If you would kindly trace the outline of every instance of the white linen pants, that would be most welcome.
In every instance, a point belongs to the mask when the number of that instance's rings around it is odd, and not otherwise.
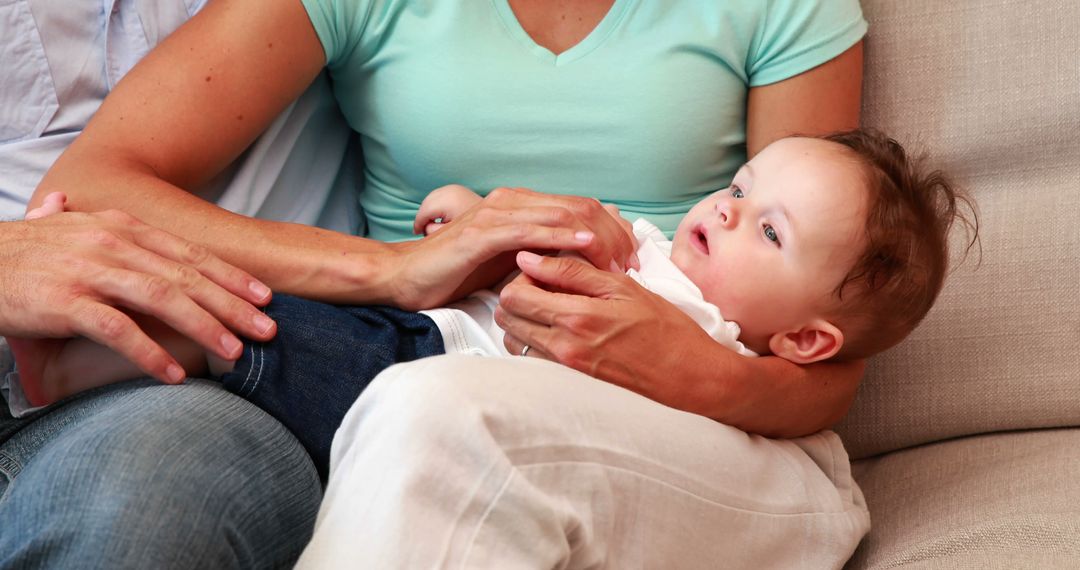
[[[313,538],[297,567],[387,569],[426,568],[559,569],[584,568],[840,568],[869,528],[869,516],[861,493],[851,477],[847,456],[838,437],[829,431],[796,440],[773,440],[751,435],[702,417],[678,411],[557,364],[536,359],[441,356],[392,367],[376,379],[348,413],[333,443],[330,478]]]

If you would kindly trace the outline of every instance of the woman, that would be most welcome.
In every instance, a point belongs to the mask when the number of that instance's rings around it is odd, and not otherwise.
[[[415,2],[218,0],[168,39],[121,83],[90,125],[39,186],[35,199],[63,188],[75,210],[117,208],[200,244],[278,290],[332,302],[385,303],[411,309],[435,306],[501,276],[511,261],[503,253],[523,249],[578,249],[601,271],[557,260],[548,262],[545,282],[592,298],[550,294],[531,283],[510,290],[505,320],[511,351],[547,357],[672,406],[766,435],[801,435],[827,426],[845,413],[861,371],[861,364],[798,367],[774,358],[743,360],[711,344],[670,306],[655,302],[606,269],[626,267],[632,247],[619,224],[592,200],[518,190],[493,192],[475,209],[426,240],[390,243],[377,240],[404,238],[424,191],[454,181],[484,192],[500,186],[526,186],[546,192],[575,193],[615,202],[632,215],[645,215],[667,230],[705,192],[724,187],[737,166],[774,139],[792,132],[817,133],[856,126],[860,93],[862,20],[856,3],[689,3],[600,0],[555,5],[539,0],[479,2]],[[185,192],[208,181],[248,145],[279,111],[328,65],[347,119],[360,134],[365,158],[364,206],[370,239],[235,216]],[[642,320],[664,325],[665,333],[646,347],[631,333]],[[166,359],[152,373],[161,377]],[[586,244],[573,239],[585,231]]]

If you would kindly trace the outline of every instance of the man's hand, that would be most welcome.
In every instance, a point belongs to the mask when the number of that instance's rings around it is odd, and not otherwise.
[[[269,303],[271,290],[248,274],[218,259],[204,248],[147,225],[122,212],[110,211],[91,214],[62,212],[63,197],[47,199],[34,215],[47,215],[34,220],[0,224],[0,326],[0,335],[28,338],[65,338],[83,335],[125,356],[147,373],[164,381],[176,382],[183,369],[162,347],[148,337],[124,311],[132,311],[156,317],[217,355],[231,360],[239,356],[243,346],[230,330],[255,340],[267,340],[276,333],[275,324],[255,307]]]

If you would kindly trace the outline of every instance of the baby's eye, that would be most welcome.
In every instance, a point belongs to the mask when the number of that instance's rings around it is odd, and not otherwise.
[[[735,185],[731,185],[731,194],[733,198],[740,199],[744,197],[744,193],[743,193],[742,189]]]
[[[766,238],[771,241],[779,245],[779,239],[777,233],[773,227],[766,223],[763,227],[763,232]]]

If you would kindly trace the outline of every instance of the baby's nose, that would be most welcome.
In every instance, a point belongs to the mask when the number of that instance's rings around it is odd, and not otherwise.
[[[736,223],[737,219],[736,209],[728,202],[722,201],[717,203],[716,212],[722,226],[725,227],[731,227]]]

